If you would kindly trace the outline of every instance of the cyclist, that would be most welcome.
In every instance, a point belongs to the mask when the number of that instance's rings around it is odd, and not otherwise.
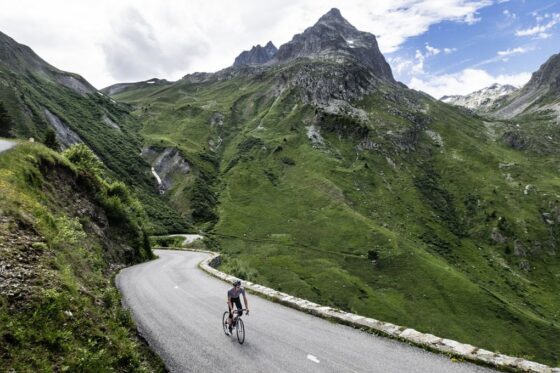
[[[233,287],[227,293],[227,300],[229,311],[229,317],[228,322],[230,335],[231,335],[234,323],[233,312],[233,305],[235,305],[239,311],[238,315],[241,315],[243,307],[240,298],[241,293],[243,296],[246,312],[247,315],[249,315],[249,309],[247,297],[245,289],[241,287],[241,281],[236,279],[233,283]]]

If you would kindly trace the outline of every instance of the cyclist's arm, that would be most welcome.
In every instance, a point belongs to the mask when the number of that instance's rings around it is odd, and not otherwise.
[[[228,307],[230,314],[233,308],[232,302],[231,301],[231,297],[229,296],[228,295],[227,300]]]
[[[247,311],[247,313],[249,312],[249,308],[248,301],[246,293],[246,291],[243,292],[243,297],[245,305],[245,307]]]

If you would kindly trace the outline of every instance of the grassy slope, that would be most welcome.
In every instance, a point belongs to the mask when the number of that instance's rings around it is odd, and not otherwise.
[[[0,365],[8,370],[25,371],[33,370],[48,371],[164,371],[163,364],[136,335],[131,316],[120,306],[120,297],[111,280],[117,269],[126,264],[142,261],[153,256],[141,229],[143,219],[137,204],[118,184],[109,184],[82,173],[64,158],[40,145],[24,143],[0,155],[0,263],[2,282],[0,286]]]
[[[150,167],[140,156],[141,140],[138,134],[140,124],[129,114],[126,106],[112,102],[108,97],[97,94],[90,94],[84,97],[64,87],[32,73],[22,74],[10,71],[0,66],[0,100],[15,122],[13,132],[16,136],[24,138],[33,137],[41,142],[49,125],[44,118],[44,108],[48,110],[59,118],[75,132],[104,162],[112,177],[126,182],[141,198],[152,221],[154,230],[160,232],[184,230],[185,225],[176,212],[167,205],[166,201],[157,195],[156,182],[150,172]],[[105,116],[119,125],[120,129],[115,129],[103,122]]]
[[[277,99],[267,94],[274,77],[266,74],[258,79],[238,79],[196,84],[181,82],[166,88],[131,90],[116,98],[134,104],[144,125],[142,133],[148,143],[171,144],[196,159],[204,150],[220,160],[219,181],[213,185],[220,195],[218,208],[220,220],[213,231],[225,255],[224,269],[240,276],[322,303],[499,351],[527,357],[555,365],[560,363],[558,340],[560,299],[557,207],[560,182],[554,164],[556,159],[513,150],[503,145],[495,136],[502,128],[490,128],[479,119],[463,115],[460,111],[405,90],[399,94],[410,97],[416,109],[381,91],[363,99],[358,105],[369,114],[369,137],[379,145],[374,151],[356,151],[359,131],[342,127],[345,119],[333,118],[321,122],[324,145],[313,145],[306,136],[306,126],[317,120],[314,109],[299,102],[289,93]],[[442,144],[431,139],[418,123],[427,118],[427,127],[441,136]],[[208,150],[208,140],[216,140],[218,135],[225,141],[215,154]],[[214,112],[225,114],[224,127],[209,125]],[[378,251],[380,258],[375,266],[366,258],[369,250]],[[490,239],[493,228],[506,240],[501,244]],[[550,225],[543,220],[542,212],[553,215]],[[533,185],[525,196],[526,184]]]

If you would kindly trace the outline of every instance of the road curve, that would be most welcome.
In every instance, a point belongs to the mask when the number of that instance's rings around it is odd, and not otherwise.
[[[123,269],[116,278],[117,285],[122,294],[125,305],[131,309],[140,332],[146,338],[150,345],[163,359],[171,372],[218,372],[227,371],[252,372],[489,372],[493,370],[468,363],[455,363],[445,356],[432,353],[389,339],[380,337],[321,319],[257,297],[249,295],[251,314],[244,317],[246,332],[246,343],[240,346],[235,339],[224,335],[221,325],[222,314],[226,308],[226,293],[229,285],[208,275],[196,266],[208,254],[191,252],[155,250],[160,259]]]

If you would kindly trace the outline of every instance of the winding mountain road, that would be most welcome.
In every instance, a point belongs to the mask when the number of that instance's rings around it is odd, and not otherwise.
[[[249,295],[251,314],[244,317],[246,329],[246,340],[244,345],[238,344],[235,338],[225,336],[221,326],[221,317],[226,308],[226,295],[229,285],[206,274],[196,266],[208,254],[191,252],[155,250],[160,259],[123,269],[116,278],[117,285],[123,295],[125,305],[131,308],[139,330],[153,348],[163,359],[169,370],[173,372],[343,372],[489,372],[493,370],[466,363],[454,363],[448,357],[432,353],[392,340],[380,337],[324,320],[254,296]]]

